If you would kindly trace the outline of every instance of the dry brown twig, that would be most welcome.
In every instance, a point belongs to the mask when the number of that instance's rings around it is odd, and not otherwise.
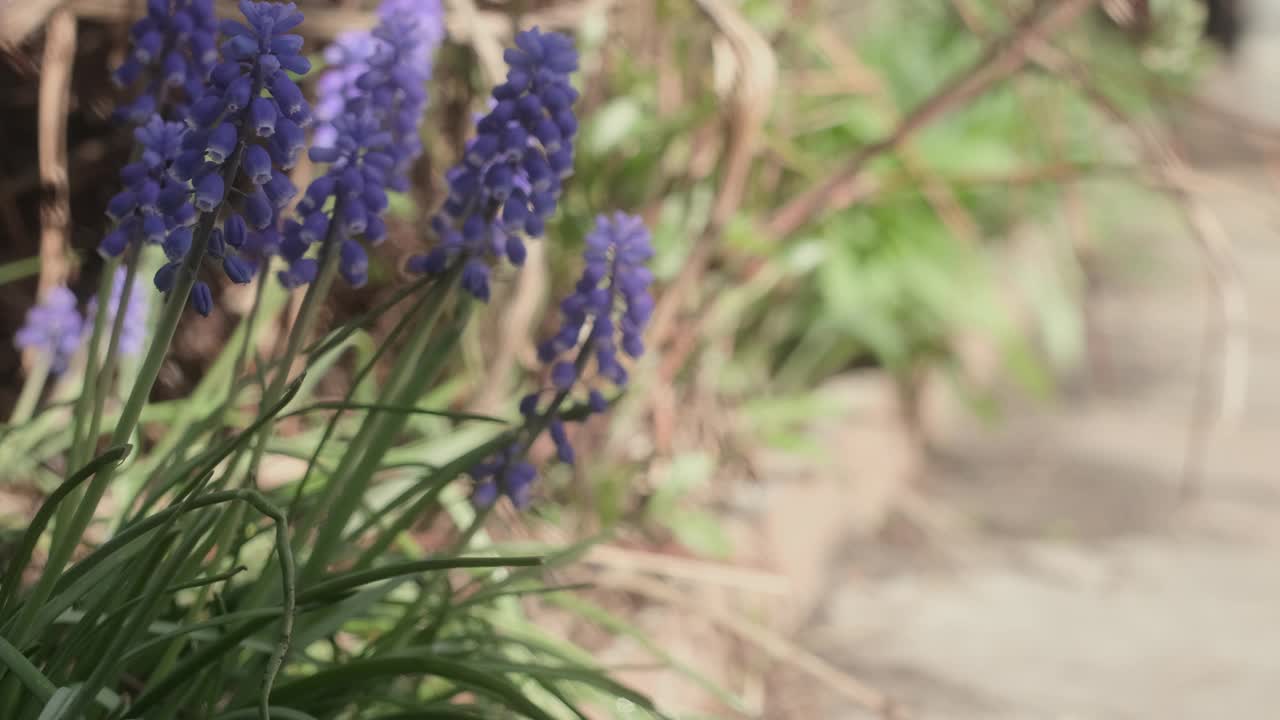
[[[649,338],[655,347],[662,347],[669,338],[677,315],[701,276],[729,220],[740,204],[745,191],[752,163],[771,109],[777,82],[777,61],[767,40],[744,19],[736,7],[724,0],[698,0],[698,6],[712,21],[732,51],[721,56],[733,62],[727,137],[724,148],[722,181],[717,188],[707,223],[674,281],[667,287],[657,305],[650,325]],[[664,385],[670,378],[659,381]]]
[[[70,273],[68,232],[70,224],[70,193],[67,166],[67,143],[66,138],[72,68],[76,50],[76,18],[67,10],[58,10],[51,18],[47,28],[40,78],[38,120],[38,161],[41,184],[40,219],[41,223],[39,292],[41,296],[56,286],[66,284]]]

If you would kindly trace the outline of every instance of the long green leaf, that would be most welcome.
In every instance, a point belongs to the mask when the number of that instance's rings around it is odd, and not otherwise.
[[[302,415],[321,410],[361,410],[403,414],[437,416],[459,421],[477,421],[498,424],[509,424],[509,420],[488,415],[391,404],[364,403],[333,401],[325,401],[311,404],[280,416],[284,418]]]
[[[342,692],[351,687],[408,674],[431,675],[447,679],[498,701],[510,709],[535,720],[556,720],[552,716],[526,698],[519,688],[498,674],[486,671],[465,663],[434,657],[414,655],[398,655],[354,661],[337,668],[321,671],[308,677],[279,685],[272,699],[293,705],[316,699],[333,692]]]
[[[84,597],[99,589],[127,564],[145,549],[145,545],[138,544],[131,546],[125,545],[115,548],[115,552],[100,557],[98,561],[73,577],[68,572],[61,580],[70,580],[65,583],[60,582],[53,597],[39,610],[33,622],[39,628],[47,627]],[[7,624],[5,628],[6,633],[11,630]]]
[[[543,560],[536,556],[513,556],[509,557],[457,557],[406,562],[360,571],[346,573],[322,582],[299,593],[298,602],[310,602],[321,601],[374,582],[420,573],[465,568],[527,567],[539,565]]]
[[[649,711],[656,711],[655,706],[650,698],[611,679],[602,671],[590,668],[569,666],[554,666],[484,660],[471,661],[474,667],[500,673],[516,673],[549,680],[563,680],[584,684],[598,688],[613,696],[624,698]]]
[[[132,445],[122,445],[110,448],[92,460],[55,489],[37,511],[24,534],[18,549],[10,562],[0,588],[0,617],[4,616],[8,603],[15,594],[21,579],[21,574],[26,567],[39,539],[62,501],[73,492],[82,483],[105,467],[119,465],[132,450]]]
[[[386,552],[399,534],[407,530],[423,513],[429,504],[435,502],[436,495],[429,491],[411,505],[405,508],[391,525],[381,531],[370,546],[362,552],[356,563],[357,568],[367,567]],[[451,461],[430,474],[423,482],[432,488],[440,488],[510,441],[510,433],[501,433]]]
[[[313,715],[287,707],[273,705],[269,707],[270,716],[282,720],[317,720]],[[255,708],[246,708],[216,716],[214,720],[256,720],[259,716],[259,710]]]
[[[48,703],[55,695],[57,689],[53,682],[43,675],[37,667],[30,662],[24,654],[2,637],[0,637],[0,663],[9,669],[41,702]]]
[[[57,689],[55,693],[47,700],[37,720],[52,720],[63,717],[70,704],[76,696],[76,687],[64,687]]]
[[[414,711],[398,712],[391,714],[379,715],[369,720],[488,720],[492,716],[485,714],[481,708],[471,709],[465,706],[442,706],[434,708],[426,708]]]
[[[341,326],[330,332],[328,336],[319,340],[301,351],[309,356],[316,356],[327,352],[337,345],[342,343],[350,335],[397,304],[437,279],[432,277],[425,277],[403,288],[386,300],[363,314],[349,320]]]
[[[207,640],[216,640],[220,636],[207,632],[215,628],[250,620],[269,619],[278,618],[284,608],[274,607],[240,611],[217,616],[201,622],[179,625],[171,623],[157,622],[152,624],[148,630],[162,633],[151,639],[133,646],[121,659],[122,664],[127,664],[156,646],[162,645],[176,638],[187,636],[193,636]],[[274,646],[259,645],[252,648],[268,653]]]
[[[150,709],[187,681],[197,680],[213,666],[215,662],[225,654],[235,648],[243,641],[269,624],[277,615],[252,620],[224,635],[218,640],[207,645],[186,656],[171,672],[147,687],[130,708],[133,717],[144,718]]]
[[[0,285],[2,285],[39,274],[41,263],[39,255],[0,264]]]

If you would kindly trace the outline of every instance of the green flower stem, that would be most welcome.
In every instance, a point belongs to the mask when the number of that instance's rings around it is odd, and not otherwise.
[[[318,260],[320,267],[316,281],[309,285],[289,337],[284,355],[279,360],[276,374],[260,400],[260,405],[264,407],[271,405],[278,399],[285,386],[289,374],[306,338],[310,335],[324,298],[328,295],[337,274],[340,255],[338,248],[340,226],[336,221],[331,223]],[[256,438],[247,470],[242,480],[242,488],[256,483],[256,473],[263,457],[274,423],[274,418],[263,425]],[[215,532],[218,544],[225,545],[233,538],[235,529],[241,526],[244,511],[243,507],[238,506],[225,511]],[[228,473],[236,473],[244,447],[227,464]],[[258,582],[253,589],[267,589],[265,584]],[[171,651],[180,646],[176,640]]]
[[[283,663],[292,639],[296,602],[295,570],[290,546],[287,522],[283,513],[256,491],[242,489],[193,497],[178,506],[174,515],[167,519],[167,523],[172,523],[177,516],[212,504],[237,500],[246,503],[272,520],[276,529],[276,545],[281,565],[281,580],[283,599],[280,634],[276,647],[268,661],[259,696],[259,718],[269,720],[268,702],[274,680]],[[152,577],[144,600],[132,615],[131,620],[112,639],[105,658],[118,657],[124,643],[145,626],[165,587],[171,584],[178,568],[186,554],[180,550],[171,557],[163,569]],[[121,669],[114,663],[105,661],[96,667],[78,693],[71,709],[84,708],[90,697]],[[187,549],[188,553],[198,536],[194,534],[188,538]],[[72,712],[68,717],[80,717]]]
[[[41,352],[36,355],[34,363],[25,381],[20,395],[9,420],[10,425],[19,425],[24,423],[32,417],[45,387],[50,374],[51,364],[50,354],[46,352]]]
[[[409,415],[398,413],[371,413],[322,492],[319,503],[308,516],[311,520],[324,519],[299,578],[312,582],[323,573],[339,547],[347,523],[387,451],[394,442]],[[446,348],[431,348],[432,341],[436,339],[434,329],[448,303],[438,301],[422,310],[425,316],[407,345],[401,352],[379,399],[380,404],[412,404],[423,393],[447,355]],[[460,271],[455,267],[439,283],[445,293],[456,284]],[[463,311],[455,321],[455,328],[465,323],[465,309],[470,306],[464,303]],[[300,542],[305,542],[306,534],[301,530],[295,535]],[[424,358],[428,364],[436,367],[424,367]]]
[[[285,351],[273,380],[264,393],[259,405],[266,407],[275,403],[283,391],[294,363],[305,340],[311,333],[323,301],[327,297],[337,275],[340,256],[338,245],[340,241],[340,224],[336,219],[340,215],[335,207],[334,216],[321,247],[318,276],[308,287],[302,301],[298,316],[293,325]],[[274,419],[264,425],[258,435],[246,476],[246,482],[252,482],[255,477],[274,425]]]
[[[355,394],[365,379],[375,368],[380,359],[388,352],[415,317],[413,311],[404,314],[366,363],[360,368],[352,379],[342,403],[347,405],[354,400]],[[306,471],[297,484],[288,511],[291,522],[297,518],[306,487],[319,463],[320,456],[336,429],[344,411],[340,409],[330,416],[321,437],[309,459]],[[435,296],[436,285],[427,294],[425,301],[430,303]]]
[[[136,381],[123,407],[111,438],[111,445],[127,444],[132,437],[173,339],[206,252],[217,214],[216,210],[202,214],[190,249],[176,273],[174,288],[169,294],[159,319],[148,351],[140,367]],[[30,639],[27,635],[34,615],[48,599],[54,586],[69,562],[76,546],[91,522],[101,499],[116,473],[111,467],[93,478],[69,523],[56,525],[46,568],[23,606],[16,626],[21,634],[18,645],[23,647]],[[242,143],[228,164],[228,177],[234,178],[238,172],[244,148]],[[100,310],[110,299],[109,294],[105,301],[100,302]]]
[[[106,327],[110,300],[114,284],[115,271],[119,263],[119,258],[112,258],[105,264],[97,295],[98,304],[87,352],[81,393],[74,406],[72,444],[69,456],[69,467],[78,468],[86,462],[91,454],[86,448],[88,444],[84,432],[84,422],[90,416],[89,403],[96,395],[96,387],[98,376],[98,361],[103,334]],[[75,503],[68,503],[66,507],[74,507]]]
[[[137,273],[141,252],[133,253],[127,265],[125,278],[121,291],[121,299],[113,323],[106,355],[94,389],[93,406],[88,435],[84,439],[85,448],[89,451],[89,455],[93,454],[101,428],[103,410],[117,364],[120,340],[123,333],[123,327]],[[109,298],[107,303],[99,302],[99,315],[101,315],[103,307],[109,303]],[[96,356],[93,360],[96,365]]]
[[[545,410],[526,425],[527,436],[516,455],[521,458],[526,457],[534,442],[547,428],[564,402],[569,397],[570,390],[559,390]],[[470,523],[455,542],[452,550],[456,553],[463,552],[481,529],[496,504],[495,502],[478,510]],[[581,377],[590,357],[592,346],[590,333],[588,339],[579,350],[574,362],[577,377]],[[504,465],[495,481],[501,486],[503,476],[510,468]]]
[[[228,393],[220,412],[224,418],[229,414],[240,386],[238,380],[247,362],[248,355],[255,336],[255,328],[269,279],[269,273],[264,263],[264,270],[257,279],[253,303],[245,319],[244,335],[231,370]],[[223,517],[231,520],[221,522],[213,534],[210,543],[193,556],[193,564],[198,564],[211,547],[225,548],[242,521],[244,505],[237,504],[223,511]],[[176,663],[188,639],[184,636],[178,636],[171,642],[153,671],[155,675],[166,675]],[[186,623],[193,623],[204,610],[212,587],[207,585],[200,589],[197,597],[187,612]],[[227,467],[231,473],[237,467],[240,455],[239,450]],[[237,562],[233,559],[231,564],[234,568]]]
[[[237,382],[243,372],[248,360],[249,352],[254,343],[257,323],[264,300],[266,288],[270,278],[269,265],[265,262],[263,271],[258,278],[253,302],[249,312],[245,319],[245,333],[230,375],[230,385],[225,407],[229,408],[232,404],[238,388]]]

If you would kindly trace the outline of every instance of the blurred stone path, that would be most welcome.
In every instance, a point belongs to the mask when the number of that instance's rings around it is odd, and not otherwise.
[[[1206,198],[1232,238],[1249,302],[1250,382],[1242,422],[1211,438],[1199,500],[1178,504],[1207,292],[1194,245],[1183,235],[1166,233],[1162,222],[1128,240],[1148,257],[1150,267],[1117,271],[1106,280],[1096,308],[1109,371],[1075,386],[1053,405],[1013,407],[996,427],[974,427],[946,440],[925,484],[925,493],[957,516],[962,531],[930,545],[908,535],[901,542],[859,543],[847,553],[819,614],[800,637],[806,646],[904,702],[917,720],[1242,720],[1280,718],[1280,313],[1280,190],[1264,168],[1243,163],[1235,153],[1209,171],[1225,183],[1212,186]],[[871,717],[820,694],[802,716],[842,720]]]

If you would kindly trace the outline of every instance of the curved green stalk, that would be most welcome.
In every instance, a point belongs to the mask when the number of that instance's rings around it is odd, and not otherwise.
[[[125,318],[136,278],[141,251],[133,253],[127,265],[120,303],[116,310],[106,355],[101,370],[98,374],[93,396],[93,406],[88,433],[84,440],[85,447],[92,453],[100,432],[103,411],[117,362],[120,342]],[[101,314],[103,302],[99,301],[99,314]],[[96,356],[92,360],[96,365]]]
[[[318,276],[308,287],[302,301],[298,316],[291,330],[285,352],[281,360],[275,376],[262,397],[260,404],[269,407],[278,399],[286,384],[290,372],[305,339],[311,332],[323,300],[328,294],[337,274],[340,255],[338,248],[340,222],[333,220],[321,248]],[[270,435],[275,423],[269,422],[260,430],[247,473],[247,481],[255,477],[266,447],[266,440]],[[335,208],[335,218],[339,215]]]
[[[84,423],[89,415],[89,402],[95,397],[98,374],[98,361],[109,305],[114,284],[115,271],[120,261],[116,258],[111,258],[105,265],[99,287],[97,298],[98,303],[88,347],[81,392],[75,403],[72,440],[69,462],[71,467],[78,467],[88,460],[88,454],[84,432]]]
[[[51,370],[51,360],[48,352],[41,352],[36,354],[36,359],[25,381],[21,392],[10,417],[9,424],[16,426],[24,423],[32,417],[45,387]]]

